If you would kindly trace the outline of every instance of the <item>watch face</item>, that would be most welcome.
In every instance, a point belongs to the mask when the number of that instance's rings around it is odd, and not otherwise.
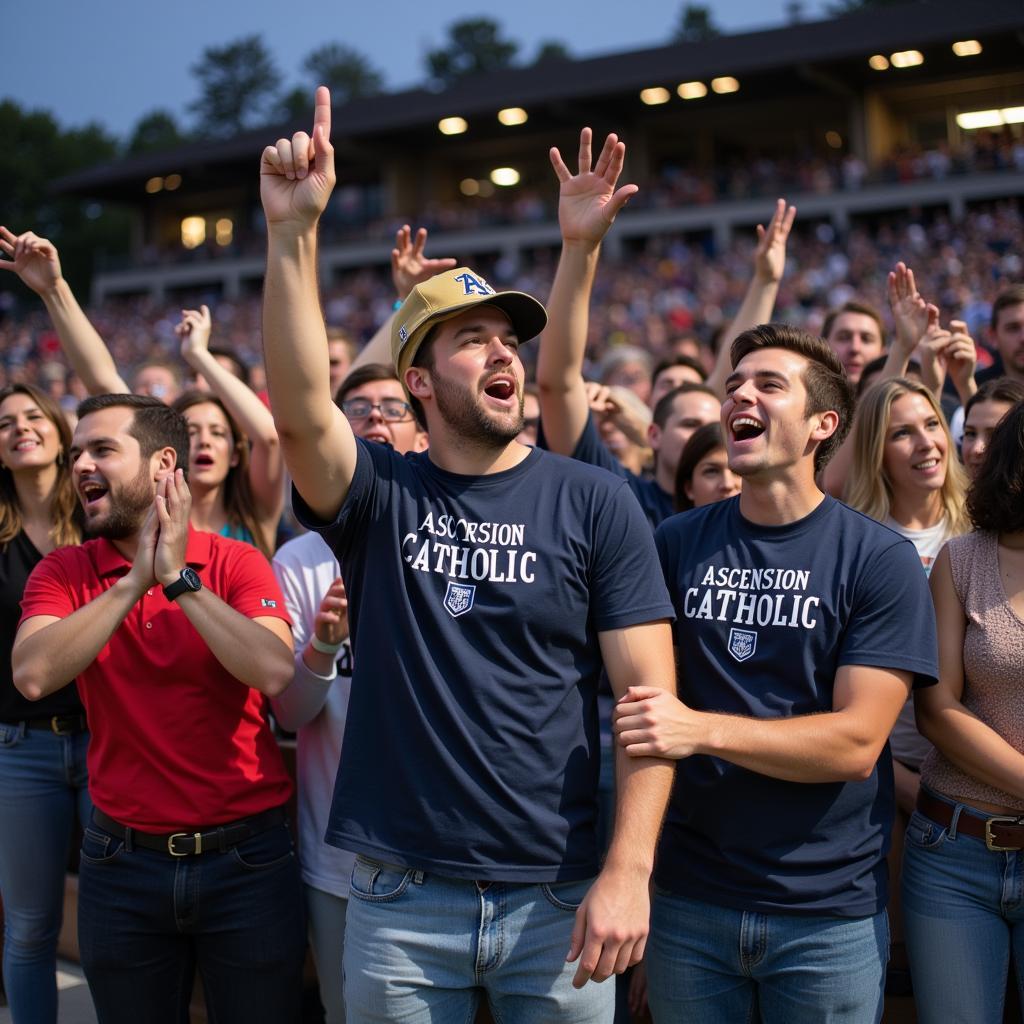
[[[181,573],[181,578],[192,591],[199,591],[202,587],[201,579],[197,573],[191,568],[184,568]]]

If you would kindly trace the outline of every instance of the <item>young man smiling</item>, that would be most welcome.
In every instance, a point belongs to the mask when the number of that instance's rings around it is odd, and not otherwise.
[[[600,471],[515,443],[523,422],[523,368],[518,345],[540,333],[547,317],[540,303],[523,293],[498,293],[469,268],[450,269],[415,287],[396,316],[391,343],[398,376],[429,430],[430,451],[402,457],[387,446],[363,442],[331,401],[316,280],[316,228],[334,183],[329,93],[317,91],[313,135],[300,132],[263,151],[260,188],[269,231],[263,336],[272,407],[296,490],[295,507],[307,524],[321,531],[339,559],[344,577],[355,665],[348,721],[326,840],[358,854],[350,892],[344,958],[348,1021],[469,1020],[482,990],[502,1020],[609,1021],[612,988],[594,985],[642,956],[649,911],[647,883],[672,769],[658,760],[620,758],[621,799],[614,837],[601,873],[595,832],[598,747],[596,688],[602,660],[620,693],[633,678],[672,689],[670,611],[645,519],[625,484]]]
[[[733,343],[722,418],[731,469],[744,480],[740,496],[670,519],[655,536],[676,610],[680,698],[632,687],[615,712],[617,739],[630,755],[678,758],[676,785],[659,851],[648,965],[651,1006],[656,1019],[736,1022],[759,1012],[766,1024],[822,1021],[869,1022],[880,1018],[888,943],[885,860],[894,807],[892,768],[885,744],[911,684],[933,683],[937,672],[934,615],[915,549],[896,534],[820,492],[814,478],[843,440],[853,406],[849,386],[836,355],[821,340],[784,325],[765,325],[743,333]]]

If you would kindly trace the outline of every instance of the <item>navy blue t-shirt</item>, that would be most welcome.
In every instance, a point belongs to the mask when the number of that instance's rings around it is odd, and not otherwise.
[[[334,524],[319,524],[296,494],[295,507],[300,521],[321,532],[339,559],[348,594],[355,674],[326,841],[349,851],[454,877],[533,882],[583,879],[596,873],[600,862],[595,832],[599,748],[596,697],[601,658],[597,633],[673,617],[649,527],[627,485],[606,473],[535,448],[512,470],[471,478],[436,468],[426,452],[399,457],[389,446],[359,442],[355,479]]]
[[[655,480],[638,476],[622,465],[608,449],[600,437],[592,415],[588,414],[587,421],[572,455],[575,460],[604,469],[625,480],[639,502],[652,529],[675,512],[673,496],[662,489]]]
[[[933,684],[937,676],[937,643],[933,605],[915,546],[892,531],[828,496],[804,519],[779,527],[755,525],[742,517],[737,497],[672,517],[656,532],[656,543],[677,614],[675,628],[681,700],[699,710],[767,719],[831,711],[836,670],[847,664],[913,672],[915,686]],[[704,754],[679,761],[673,794],[658,853],[655,884],[667,891],[737,909],[859,917],[874,914],[887,903],[886,859],[894,810],[892,762],[887,747],[869,779],[857,782],[801,783],[779,780]]]

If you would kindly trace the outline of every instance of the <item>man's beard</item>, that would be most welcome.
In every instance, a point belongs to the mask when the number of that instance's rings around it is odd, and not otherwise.
[[[130,536],[139,530],[147,512],[153,504],[155,495],[152,479],[147,466],[142,468],[135,478],[115,492],[112,487],[107,490],[110,509],[106,516],[93,523],[86,522],[86,531],[90,536],[116,540],[123,539]]]
[[[474,401],[472,395],[463,387],[452,383],[434,371],[431,376],[438,411],[445,423],[468,441],[477,446],[498,449],[503,448],[517,437],[524,427],[524,397],[521,392],[518,396],[518,406],[513,416],[503,421],[489,416],[480,403]]]

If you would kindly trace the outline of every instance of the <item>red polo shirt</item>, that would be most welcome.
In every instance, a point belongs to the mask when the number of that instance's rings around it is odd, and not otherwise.
[[[123,824],[148,832],[171,832],[232,821],[286,803],[292,786],[263,712],[264,695],[235,679],[216,659],[177,603],[167,601],[157,583],[135,605],[94,661],[77,679],[91,730],[88,760],[90,794],[97,807]],[[22,621],[37,615],[66,617],[99,596],[130,570],[130,564],[107,539],[99,539],[53,551],[34,568],[22,598]],[[290,623],[279,587],[268,561],[252,546],[210,533],[190,530],[185,558],[207,587],[238,612],[250,618],[271,616]]]

